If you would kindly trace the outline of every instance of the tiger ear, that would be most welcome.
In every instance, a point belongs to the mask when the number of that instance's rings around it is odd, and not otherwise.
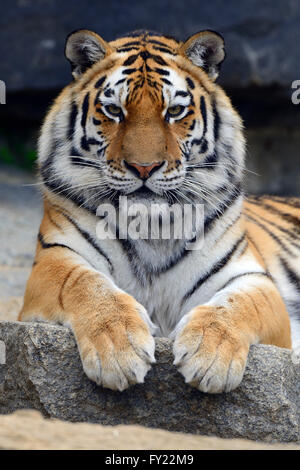
[[[218,77],[220,66],[225,57],[224,40],[222,36],[215,32],[207,30],[199,32],[192,36],[180,46],[179,53],[185,56],[194,64],[200,67],[209,75],[212,80],[214,80]]]
[[[70,63],[72,68],[72,74],[75,79],[79,77],[89,68],[95,63],[101,60],[112,51],[112,49],[107,42],[102,39],[98,34],[88,30],[79,30],[70,34],[66,39],[65,52],[65,56]]]

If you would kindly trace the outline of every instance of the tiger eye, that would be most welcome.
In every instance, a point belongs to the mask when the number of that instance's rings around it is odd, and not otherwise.
[[[174,105],[176,106],[172,106],[168,108],[168,114],[171,116],[177,116],[182,113],[183,109],[183,106],[179,105]]]
[[[120,113],[122,112],[121,108],[113,104],[106,106],[107,111],[111,114],[116,116],[121,114]]]

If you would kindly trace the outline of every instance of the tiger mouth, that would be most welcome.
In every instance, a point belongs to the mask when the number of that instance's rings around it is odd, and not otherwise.
[[[118,192],[118,196],[115,197],[124,196],[125,196],[129,198],[130,199],[138,199],[153,200],[157,198],[162,198],[163,196],[154,190],[153,190],[144,184],[137,189],[129,193],[124,192],[119,190]]]
[[[144,198],[151,197],[156,194],[156,193],[149,188],[147,186],[143,185],[132,193],[132,195],[135,195],[140,196]]]

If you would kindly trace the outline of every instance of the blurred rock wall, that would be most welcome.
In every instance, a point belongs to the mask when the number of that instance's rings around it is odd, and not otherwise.
[[[69,81],[69,73],[62,53],[66,35],[77,28],[88,28],[96,31],[107,40],[135,29],[146,28],[171,34],[182,39],[202,29],[211,29],[221,32],[226,39],[228,54],[224,67],[221,81],[225,86],[244,87],[252,84],[265,85],[277,84],[284,87],[290,87],[290,82],[300,77],[300,2],[296,0],[212,0],[208,1],[194,0],[181,1],[175,0],[112,0],[108,1],[98,0],[81,1],[75,0],[1,0],[0,35],[1,77],[7,84],[9,90],[60,88]]]

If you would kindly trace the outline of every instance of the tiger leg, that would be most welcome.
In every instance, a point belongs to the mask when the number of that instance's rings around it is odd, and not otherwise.
[[[125,389],[131,384],[143,382],[151,363],[155,362],[154,355],[155,344],[150,332],[153,325],[145,309],[135,299],[118,288],[111,279],[95,270],[77,254],[63,247],[54,246],[50,249],[44,250],[38,255],[27,285],[23,308],[18,319],[24,321],[40,320],[44,321],[59,322],[72,327],[78,346],[84,370],[89,378],[98,384],[108,388],[121,391]]]
[[[267,276],[245,276],[245,281],[237,280],[231,286],[220,291],[206,304],[195,307],[181,319],[173,334],[175,338],[174,347],[174,364],[178,365],[179,369],[186,381],[203,392],[216,393],[231,391],[239,385],[243,377],[250,345],[256,343],[272,344],[280,347],[291,348],[291,341],[289,317],[284,304],[276,287]]]

